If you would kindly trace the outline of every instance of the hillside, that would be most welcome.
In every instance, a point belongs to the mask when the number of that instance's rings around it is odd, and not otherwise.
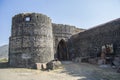
[[[8,45],[2,45],[4,46],[0,46],[0,58],[8,58]]]

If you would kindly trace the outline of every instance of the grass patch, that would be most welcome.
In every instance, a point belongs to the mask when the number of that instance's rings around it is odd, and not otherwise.
[[[8,62],[8,59],[6,58],[0,58],[0,63],[3,62]]]

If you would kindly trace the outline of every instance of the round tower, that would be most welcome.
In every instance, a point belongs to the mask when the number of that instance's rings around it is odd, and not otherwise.
[[[51,19],[45,15],[36,13],[20,13],[22,14],[15,15],[12,20],[12,25],[11,36],[9,40],[9,62],[10,66],[19,67],[32,67],[36,64],[34,63],[44,63],[48,62],[54,58],[53,47],[53,39],[52,28]]]

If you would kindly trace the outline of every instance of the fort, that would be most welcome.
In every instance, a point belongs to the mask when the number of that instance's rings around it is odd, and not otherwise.
[[[69,45],[69,50],[73,50],[68,53],[73,54],[75,54],[75,58],[79,57],[79,58],[83,57],[87,57],[92,58],[100,57],[102,52],[105,52],[106,53],[106,57],[109,57],[109,59],[111,55],[111,58],[114,58],[114,56],[120,56],[120,18],[115,20],[114,20],[98,26],[92,28],[78,34],[74,35],[70,38]],[[104,48],[108,48],[107,47],[110,49],[107,53],[106,50],[103,51]]]
[[[103,47],[107,45],[112,45],[112,52],[110,53],[112,56],[115,55],[119,55],[120,49],[120,19],[117,19],[107,23],[95,27],[87,30],[78,28],[74,26],[61,24],[52,23],[51,19],[47,16],[39,13],[22,13],[16,15],[12,18],[12,22],[11,35],[9,39],[9,62],[10,66],[17,67],[27,67],[29,66],[34,67],[36,63],[46,63],[56,58],[60,60],[70,60],[79,58],[84,57],[90,58],[100,57]]]

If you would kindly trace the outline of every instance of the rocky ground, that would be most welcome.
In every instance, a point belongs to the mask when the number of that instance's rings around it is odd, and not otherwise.
[[[66,62],[62,62],[63,66],[59,69],[58,69],[51,71],[43,71],[31,69],[19,68],[0,68],[0,80],[120,80],[120,73],[116,73],[116,70],[112,69],[109,67],[105,68],[101,68],[97,66],[89,64],[84,63],[80,63]]]

